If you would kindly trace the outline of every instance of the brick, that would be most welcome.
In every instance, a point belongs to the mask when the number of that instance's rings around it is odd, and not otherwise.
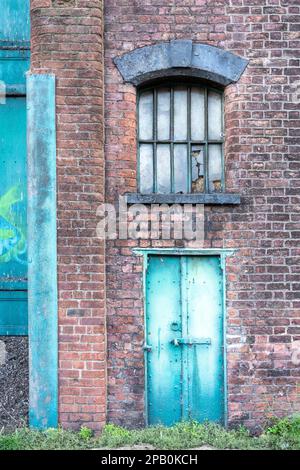
[[[104,200],[103,109],[103,87],[104,83],[102,63],[103,39],[102,2],[69,0],[32,0],[31,5],[32,39],[31,72],[36,73],[54,72],[57,79],[57,155],[58,177],[58,252],[59,330],[59,355],[60,363],[59,378],[60,422],[64,427],[78,428],[84,423],[92,423],[93,429],[100,430],[106,420],[105,407],[95,409],[94,402],[106,402],[105,363],[105,306],[98,298],[100,292],[104,293],[104,257],[98,255],[104,252],[104,245],[96,237],[94,220],[98,203]],[[72,404],[78,395],[86,396],[86,407],[80,409]],[[92,371],[91,381],[87,382],[82,372],[90,367],[92,361]],[[90,317],[92,322],[82,322]],[[94,258],[98,263],[90,262]]]
[[[227,292],[228,332],[238,326],[237,341],[228,357],[229,424],[245,423],[253,428],[264,422],[268,413],[280,415],[299,410],[300,406],[296,388],[297,378],[286,361],[284,367],[291,379],[291,383],[275,369],[263,369],[268,361],[290,359],[289,345],[299,332],[296,324],[298,303],[293,309],[291,302],[296,302],[299,286],[290,284],[292,274],[298,280],[297,255],[291,251],[299,244],[299,228],[290,226],[297,212],[297,202],[290,199],[298,196],[299,174],[288,172],[299,170],[295,144],[291,139],[300,123],[298,104],[291,105],[290,96],[295,75],[299,72],[299,63],[287,63],[296,58],[298,43],[291,38],[288,45],[286,31],[296,22],[296,16],[288,20],[289,2],[262,8],[260,0],[245,0],[234,7],[218,1],[195,0],[174,6],[174,2],[153,0],[131,4],[124,0],[108,0],[105,4],[105,31],[106,197],[110,202],[126,191],[136,191],[136,145],[135,90],[133,86],[124,84],[111,59],[139,47],[173,39],[190,39],[221,47],[251,60],[240,81],[227,87],[225,107],[226,139],[225,151],[226,165],[226,184],[229,191],[242,193],[241,207],[213,207],[205,209],[208,227],[205,248],[217,247],[238,248],[236,256],[229,258],[226,266]],[[117,241],[107,243],[107,311],[108,333],[108,416],[111,421],[128,426],[143,425],[144,389],[144,371],[142,345],[143,337],[142,271],[141,259],[132,256],[132,241]],[[125,344],[129,344],[138,364],[133,377],[124,352]],[[285,399],[280,398],[277,381],[283,379],[282,389]],[[244,359],[248,364],[241,375],[240,366]],[[160,247],[168,245],[159,240],[151,245]],[[140,246],[150,247],[149,240],[140,242]],[[248,345],[259,350],[254,354],[249,352]],[[241,344],[241,330],[247,345]],[[129,284],[136,287],[128,292]],[[140,302],[133,307],[131,301]],[[247,385],[252,386],[243,392]]]
[[[299,338],[299,208],[299,116],[298,105],[291,100],[299,70],[297,27],[299,12],[297,0],[262,7],[261,0],[244,0],[233,5],[215,0],[186,0],[175,6],[174,0],[150,0],[146,2],[129,2],[125,0],[107,0],[104,4],[105,33],[103,26],[103,2],[96,0],[31,0],[32,45],[31,70],[37,73],[54,72],[57,78],[58,261],[59,277],[60,421],[63,426],[78,430],[82,423],[98,431],[107,420],[128,426],[144,425],[143,300],[142,282],[143,270],[141,258],[132,255],[133,247],[172,247],[185,245],[166,241],[111,240],[105,245],[95,237],[97,207],[101,201],[113,202],[123,193],[136,190],[136,89],[123,82],[111,59],[135,48],[173,39],[188,39],[220,47],[249,59],[250,63],[239,82],[225,88],[225,115],[226,133],[225,154],[227,191],[242,193],[242,204],[237,207],[206,207],[206,248],[238,248],[236,255],[228,259],[226,266],[227,284],[228,346],[228,396],[229,424],[234,425],[242,423],[254,428],[263,423],[268,414],[283,415],[299,411],[299,378],[291,362],[291,343]],[[108,358],[106,356],[106,313],[107,309]],[[109,388],[106,396],[106,371]]]

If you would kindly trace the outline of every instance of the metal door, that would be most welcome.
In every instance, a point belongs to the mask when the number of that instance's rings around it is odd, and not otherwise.
[[[146,358],[147,404],[148,423],[170,425],[181,420],[196,420],[200,422],[207,420],[224,423],[224,365],[223,342],[223,277],[219,256],[149,256],[146,277],[146,339],[145,350]]]
[[[26,211],[27,203],[26,160],[26,72],[29,68],[29,0],[2,0],[1,5],[0,28],[0,335],[26,335],[28,330],[27,317],[27,217]]]

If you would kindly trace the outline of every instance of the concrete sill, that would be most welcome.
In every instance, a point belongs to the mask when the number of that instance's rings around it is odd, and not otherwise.
[[[128,204],[195,204],[218,205],[237,205],[241,203],[241,198],[239,194],[230,193],[202,194],[150,194],[130,193],[126,193],[127,201]]]

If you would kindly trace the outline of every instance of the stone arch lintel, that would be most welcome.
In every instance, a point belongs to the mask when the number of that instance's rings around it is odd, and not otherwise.
[[[173,41],[161,43],[136,49],[132,51],[114,59],[115,63],[125,82],[138,86],[150,80],[159,78],[179,76],[188,77],[194,77],[211,81],[217,84],[224,86],[238,81],[249,61],[237,55],[220,48],[204,44],[193,43],[191,40],[173,40]]]

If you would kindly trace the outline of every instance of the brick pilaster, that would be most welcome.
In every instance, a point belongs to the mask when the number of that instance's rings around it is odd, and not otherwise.
[[[31,73],[54,73],[56,78],[57,162],[58,194],[57,206],[58,212],[58,242],[59,336],[59,421],[66,427],[77,428],[83,424],[98,431],[105,421],[106,411],[106,342],[105,319],[105,276],[104,243],[96,238],[96,208],[104,200],[103,111],[103,0],[31,0]]]

